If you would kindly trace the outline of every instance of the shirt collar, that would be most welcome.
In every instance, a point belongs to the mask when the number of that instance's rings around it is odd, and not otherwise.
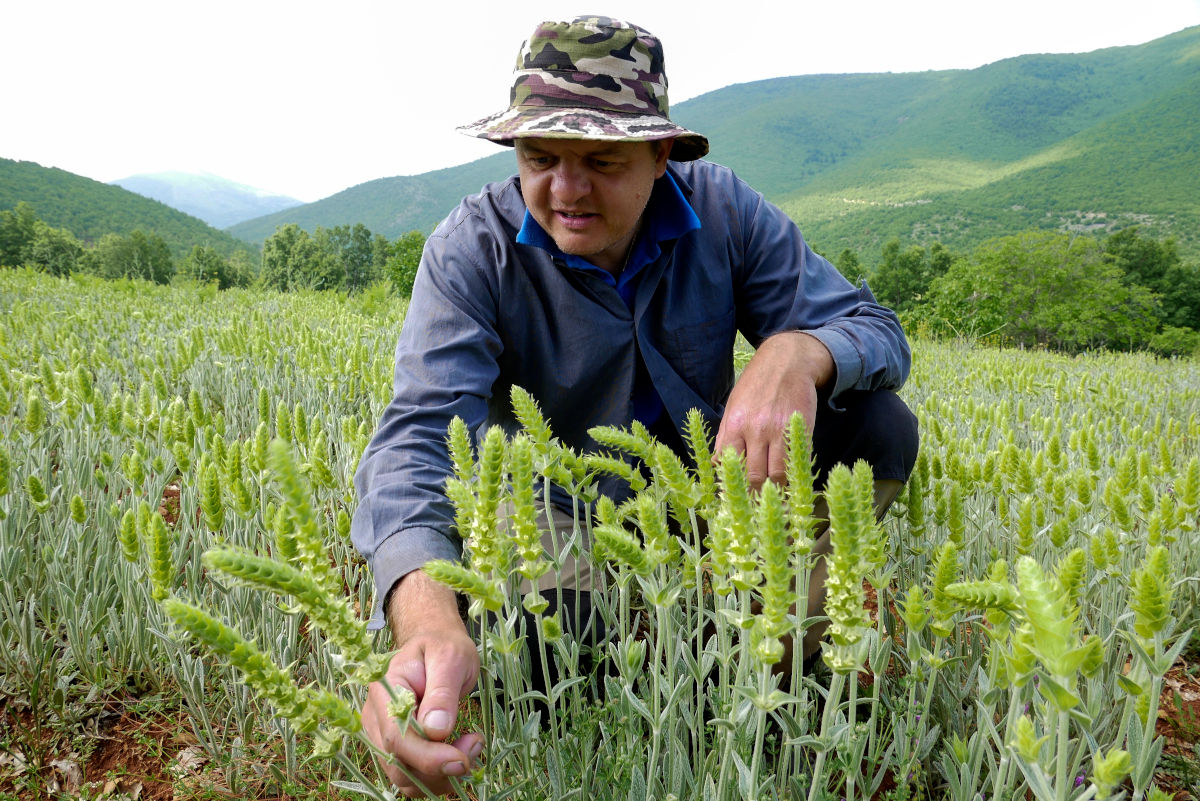
[[[684,196],[674,176],[668,171],[656,181],[643,220],[643,228],[621,278],[626,280],[660,255],[662,243],[678,238],[691,231],[701,229],[701,221]],[[574,268],[607,273],[581,257],[563,253],[526,208],[522,225],[516,236],[516,243],[541,248],[557,259],[561,259]]]

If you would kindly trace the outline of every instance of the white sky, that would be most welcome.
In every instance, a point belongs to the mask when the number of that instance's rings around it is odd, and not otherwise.
[[[772,77],[815,73],[896,72],[975,67],[1011,56],[1037,52],[1080,52],[1147,41],[1200,23],[1200,0],[820,0],[589,0],[579,5],[533,0],[357,0],[332,2],[257,0],[6,0],[1,16],[0,158],[30,160],[109,182],[135,173],[169,171],[206,172],[310,202],[375,177],[416,174],[496,153],[496,145],[457,134],[453,128],[502,109],[507,104],[510,73],[520,44],[538,22],[596,12],[631,20],[663,39],[672,104],[727,85]]]

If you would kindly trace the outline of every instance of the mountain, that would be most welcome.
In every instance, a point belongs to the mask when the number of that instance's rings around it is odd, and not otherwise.
[[[136,229],[162,236],[176,257],[184,256],[196,245],[209,245],[226,256],[238,250],[257,256],[253,246],[180,211],[117,186],[109,185],[56,168],[47,168],[33,162],[17,161],[0,158],[0,209],[10,209],[23,201],[31,205],[38,217],[54,228],[66,228],[83,241],[93,243],[106,233],[128,234]]]
[[[298,199],[269,193],[213,175],[176,172],[131,175],[111,183],[133,192],[161,202],[200,219],[217,228],[225,228],[240,222],[303,204]]]
[[[1087,231],[1142,225],[1151,236],[1175,235],[1184,255],[1200,256],[1200,29],[1199,25],[1144,44],[1079,54],[1018,56],[975,69],[893,74],[808,75],[735,85],[678,104],[671,113],[678,123],[710,136],[711,160],[727,165],[795,218],[813,245],[830,256],[850,247],[870,262],[890,237],[925,245],[937,239],[953,249],[968,249],[987,237],[1033,228]],[[515,171],[511,150],[495,155],[466,165],[410,177],[385,178],[357,186],[318,202],[233,226],[229,232],[257,243],[288,221],[307,228],[357,222],[392,237],[412,228],[429,231],[462,196]]]
[[[463,165],[418,175],[378,179],[355,186],[319,201],[234,225],[228,228],[228,233],[258,245],[281,225],[295,223],[310,231],[319,225],[328,228],[344,224],[362,223],[373,232],[394,238],[415,229],[427,234],[464,196],[478,191],[486,183],[505,178],[517,171],[512,150],[505,148],[495,155]]]

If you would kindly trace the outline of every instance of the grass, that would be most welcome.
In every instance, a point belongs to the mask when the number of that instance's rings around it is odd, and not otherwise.
[[[230,292],[219,295],[126,282],[60,281],[20,271],[0,272],[0,516],[0,572],[9,578],[0,595],[0,798],[65,797],[66,764],[78,766],[85,782],[73,795],[92,799],[142,783],[142,797],[330,798],[348,796],[328,783],[342,774],[329,763],[308,760],[313,735],[297,732],[224,666],[177,636],[154,600],[145,571],[122,558],[119,532],[126,513],[162,514],[171,542],[169,585],[237,624],[301,683],[342,684],[325,636],[290,613],[287,604],[205,572],[198,555],[220,545],[269,550],[280,498],[257,453],[260,436],[286,436],[298,456],[339,586],[359,612],[371,606],[371,586],[363,564],[347,541],[343,522],[354,503],[349,477],[388,392],[392,346],[403,309],[331,295]],[[922,486],[905,494],[886,522],[892,578],[880,584],[887,601],[871,628],[895,635],[891,658],[845,686],[871,714],[844,731],[886,748],[900,731],[923,731],[910,763],[919,790],[935,798],[952,798],[942,756],[955,753],[949,733],[978,729],[970,689],[983,657],[979,613],[949,610],[952,638],[914,637],[936,657],[951,655],[935,694],[926,696],[903,605],[912,584],[928,586],[939,546],[960,541],[955,582],[982,578],[997,555],[1015,565],[1024,547],[1050,569],[1076,546],[1089,553],[1079,619],[1086,632],[1104,632],[1110,661],[1130,657],[1117,630],[1131,626],[1125,593],[1152,536],[1171,549],[1171,572],[1178,579],[1200,575],[1194,510],[1173,523],[1189,464],[1200,456],[1200,366],[1136,355],[1089,354],[1076,358],[920,340],[905,397],[922,421]],[[1196,641],[1164,678],[1158,782],[1184,798],[1197,764]],[[649,764],[637,739],[591,775],[598,786],[623,787]],[[1106,698],[1093,730],[1111,744],[1124,695],[1088,687],[1089,705]],[[1176,635],[1196,624],[1199,594],[1195,582],[1180,581],[1173,597]],[[852,736],[826,758],[831,777],[849,775],[861,762]],[[209,465],[218,477],[224,521],[216,527],[201,485]],[[588,706],[574,732],[600,731],[619,706]],[[877,797],[901,798],[907,786],[885,759]],[[479,696],[465,725],[480,725],[491,697]],[[1119,557],[1103,562],[1106,529],[1113,529]],[[187,752],[196,762],[181,778],[169,770]],[[350,758],[370,774],[368,754],[351,742]],[[1091,500],[1076,513],[1066,501],[1086,491]],[[711,729],[706,747],[720,744],[727,729]],[[752,754],[753,738],[731,745],[738,754]],[[909,694],[930,706],[918,721]],[[358,704],[357,689],[343,687],[347,703]],[[71,507],[76,494],[84,506],[80,520]],[[664,749],[680,734],[662,731]]]

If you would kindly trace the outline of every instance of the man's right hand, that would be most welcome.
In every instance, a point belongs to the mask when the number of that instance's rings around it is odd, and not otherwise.
[[[459,703],[476,684],[480,666],[477,648],[461,620],[453,592],[429,578],[420,570],[405,576],[393,591],[388,614],[399,649],[391,660],[384,682],[413,691],[417,704],[414,716],[421,733],[412,725],[403,734],[386,709],[392,697],[381,683],[371,684],[362,712],[362,725],[371,741],[405,767],[408,773],[392,761],[383,764],[384,772],[405,797],[423,797],[424,793],[409,774],[434,793],[445,794],[452,789],[447,777],[463,776],[473,768],[484,746],[481,734],[473,732],[447,743],[455,725]]]

